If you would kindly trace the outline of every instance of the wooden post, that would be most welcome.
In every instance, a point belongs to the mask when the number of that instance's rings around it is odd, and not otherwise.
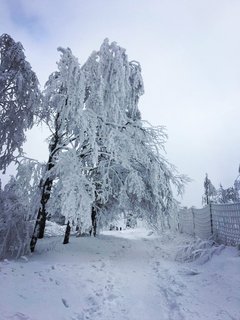
[[[193,235],[195,238],[195,217],[194,210],[195,209],[191,208],[193,219]]]
[[[211,229],[211,233],[213,236],[213,223],[212,208],[212,204],[211,203],[209,204],[210,216]]]

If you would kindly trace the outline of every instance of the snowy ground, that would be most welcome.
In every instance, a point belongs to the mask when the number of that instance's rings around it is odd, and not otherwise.
[[[105,233],[96,238],[81,238],[71,237],[69,245],[61,245],[62,237],[48,238],[38,242],[37,252],[27,259],[21,259],[16,262],[5,261],[0,263],[0,319],[25,320],[125,320],[198,320],[240,320],[240,259],[239,252],[233,248],[226,248],[218,255],[214,255],[211,260],[201,266],[198,262],[186,263],[175,262],[174,257],[178,246],[183,239],[182,235],[167,234],[160,236],[156,236],[150,232],[142,229],[137,230],[111,231]]]

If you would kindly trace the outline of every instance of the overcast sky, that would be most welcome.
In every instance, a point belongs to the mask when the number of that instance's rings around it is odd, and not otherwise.
[[[203,182],[206,171],[216,188],[221,182],[225,188],[231,186],[238,174],[238,166],[240,162],[240,130],[239,126],[240,118],[240,0],[232,0],[122,0],[0,0],[0,33],[8,33],[17,41],[21,41],[25,49],[25,53],[40,81],[43,85],[52,71],[56,70],[56,62],[59,57],[57,46],[70,47],[82,65],[92,51],[98,49],[106,36],[126,49],[130,60],[137,60],[141,63],[145,89],[145,93],[140,102],[140,108],[144,119],[155,125],[165,125],[169,136],[166,148],[168,160],[177,166],[180,173],[185,173],[194,180],[187,187],[181,204],[200,207],[203,190]],[[46,135],[44,129],[34,130],[34,138],[27,143],[26,149],[32,156],[47,160],[47,145],[41,144]]]

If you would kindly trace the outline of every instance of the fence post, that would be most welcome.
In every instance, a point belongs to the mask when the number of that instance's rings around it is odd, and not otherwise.
[[[180,227],[180,218],[179,209],[177,212],[177,232],[178,230],[181,234]]]
[[[213,236],[213,222],[212,209],[212,205],[210,202],[209,206],[210,212],[210,217],[211,229],[211,233]]]
[[[193,235],[195,238],[195,217],[194,210],[195,209],[191,208],[193,219]]]

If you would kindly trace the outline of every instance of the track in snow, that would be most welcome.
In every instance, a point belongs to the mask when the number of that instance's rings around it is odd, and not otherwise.
[[[180,238],[170,234],[157,237],[144,230],[135,231],[107,232],[97,238],[71,238],[69,245],[62,246],[60,238],[53,238],[40,241],[37,252],[27,260],[21,260],[14,262],[0,262],[0,275],[1,279],[0,296],[0,320],[56,320],[167,320],[240,320],[240,283],[237,276],[232,282],[228,276],[229,272],[216,271],[217,265],[211,263],[197,267],[190,264],[181,264],[174,261],[174,254]],[[219,260],[219,264],[232,258],[232,269],[230,274],[240,269],[239,258],[230,255]],[[212,292],[220,291],[223,285],[225,291],[213,296]]]

